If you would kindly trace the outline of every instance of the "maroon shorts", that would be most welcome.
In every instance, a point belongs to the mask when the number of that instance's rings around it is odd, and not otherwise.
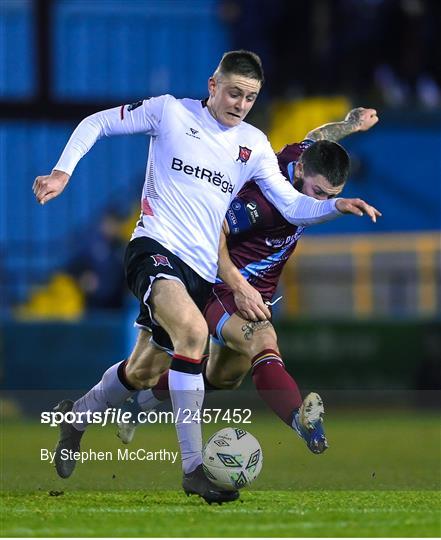
[[[208,325],[210,335],[213,340],[221,345],[225,345],[225,342],[222,336],[222,329],[225,324],[232,315],[238,311],[234,299],[231,289],[224,285],[218,285],[213,288],[211,295],[210,295],[203,313]]]

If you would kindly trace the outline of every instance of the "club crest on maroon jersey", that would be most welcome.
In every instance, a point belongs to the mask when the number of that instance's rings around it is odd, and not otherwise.
[[[251,149],[239,145],[239,153],[238,157],[236,161],[239,161],[243,163],[247,163],[251,155],[252,151]]]
[[[161,254],[157,254],[155,255],[151,255],[151,257],[154,261],[154,265],[155,267],[160,266],[167,266],[171,268],[172,269],[173,268],[169,261],[167,257]]]

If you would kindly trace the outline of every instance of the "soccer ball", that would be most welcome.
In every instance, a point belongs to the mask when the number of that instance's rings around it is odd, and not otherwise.
[[[225,490],[234,490],[244,488],[253,482],[257,477],[262,469],[263,461],[263,457],[262,450],[259,443],[255,437],[243,429],[229,427],[216,432],[207,442],[203,451],[203,468],[207,477],[216,485]]]

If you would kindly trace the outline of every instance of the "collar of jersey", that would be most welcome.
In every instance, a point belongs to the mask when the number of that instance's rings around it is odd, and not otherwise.
[[[288,162],[287,169],[288,174],[291,184],[294,184],[294,177],[295,167],[297,163],[297,161],[293,161],[289,163]]]
[[[207,104],[207,99],[201,101],[202,110],[202,114],[204,114],[208,119],[209,124],[213,125],[213,127],[216,126],[222,131],[226,131],[234,129],[240,126],[242,122],[237,125],[238,126],[233,126],[231,127],[225,126],[216,120],[211,114],[208,109]]]

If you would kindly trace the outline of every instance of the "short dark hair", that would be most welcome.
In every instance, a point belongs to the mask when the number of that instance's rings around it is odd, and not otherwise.
[[[302,153],[301,158],[305,175],[315,175],[319,174],[325,177],[332,186],[336,187],[344,184],[347,180],[349,173],[350,163],[350,159],[348,154],[344,148],[336,142],[325,140],[321,140],[316,142],[309,147]]]
[[[248,78],[257,80],[263,84],[264,80],[264,74],[261,60],[258,55],[250,51],[242,50],[225,52],[214,74],[214,75],[219,74],[229,75],[231,74],[240,75]]]

